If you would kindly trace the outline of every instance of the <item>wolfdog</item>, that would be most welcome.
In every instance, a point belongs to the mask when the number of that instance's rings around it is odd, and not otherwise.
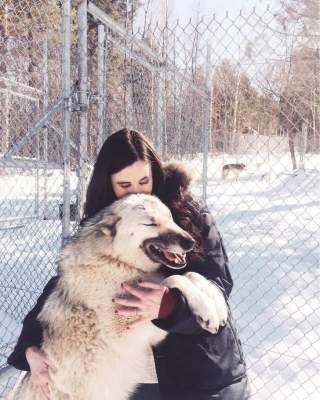
[[[246,165],[242,163],[237,163],[235,164],[225,164],[222,169],[222,179],[225,179],[229,177],[233,179],[239,180],[238,179],[240,174],[246,167]]]
[[[216,332],[220,325],[226,324],[227,310],[222,293],[199,274],[190,272],[184,275],[173,275],[163,280],[158,271],[160,264],[176,269],[184,268],[186,261],[186,253],[192,249],[194,242],[190,235],[175,224],[168,208],[155,197],[151,195],[130,195],[115,202],[84,223],[75,235],[64,247],[60,256],[57,285],[46,301],[38,318],[43,328],[43,342],[42,347],[49,359],[49,372],[52,382],[49,388],[52,400],[126,400],[145,374],[148,350],[165,338],[166,333],[153,325],[150,321],[137,324],[135,328],[127,329],[128,323],[135,321],[138,317],[126,317],[116,314],[112,299],[116,296],[126,296],[121,286],[123,282],[136,283],[139,279],[147,280],[178,288],[186,297],[191,310],[202,327],[211,332]],[[36,396],[32,394],[30,373],[27,373],[11,395],[14,400],[36,400]]]

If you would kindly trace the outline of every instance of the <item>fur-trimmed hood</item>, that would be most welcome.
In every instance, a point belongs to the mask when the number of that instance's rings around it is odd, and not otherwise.
[[[165,176],[164,186],[165,192],[165,196],[169,201],[173,201],[179,199],[188,192],[193,179],[192,174],[188,166],[181,162],[168,162],[163,165],[163,168]]]
[[[202,241],[203,219],[200,204],[193,197],[189,190],[192,182],[192,174],[188,166],[180,162],[170,162],[163,166],[165,178],[164,185],[163,201],[169,208],[172,214],[174,221],[194,238],[196,243],[193,250],[187,254],[187,259],[188,263],[192,263],[196,261],[203,261],[203,245]]]

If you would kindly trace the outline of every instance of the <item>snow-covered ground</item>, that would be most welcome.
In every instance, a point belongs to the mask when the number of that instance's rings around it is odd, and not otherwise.
[[[250,157],[210,157],[208,161],[208,176],[207,203],[216,219],[228,252],[234,285],[231,301],[246,355],[253,400],[318,400],[320,396],[320,313],[320,156],[307,155],[306,169],[290,173],[290,155],[263,158],[260,154]],[[56,256],[60,243],[61,226],[57,218],[61,193],[62,177],[57,171],[52,171],[49,180],[48,204],[53,211],[45,221],[31,219],[9,224],[12,229],[1,229],[1,220],[6,216],[34,216],[34,179],[29,176],[0,176],[0,362],[2,366],[19,332],[21,319],[33,304],[48,278],[54,272]],[[221,168],[224,163],[237,161],[247,163],[247,168],[241,175],[238,181],[221,179]],[[201,194],[201,157],[188,162],[195,173],[195,192]],[[0,395],[7,383],[2,381],[0,373]],[[44,211],[40,200],[40,214]]]
[[[209,180],[208,197],[208,205],[215,215],[228,250],[234,283],[232,302],[245,350],[252,390],[254,399],[301,400],[315,400],[320,398],[320,227],[320,186],[319,157],[309,158],[307,165],[311,167],[295,174],[290,173],[290,156],[269,161],[272,168],[269,175],[261,180],[261,176],[267,171],[257,171],[255,164],[249,165],[247,170],[237,182],[225,182],[214,176]],[[215,171],[219,170],[211,166],[208,170]]]

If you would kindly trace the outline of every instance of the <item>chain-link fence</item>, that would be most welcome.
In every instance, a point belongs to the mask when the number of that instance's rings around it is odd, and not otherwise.
[[[63,238],[69,235],[81,215],[86,183],[99,148],[109,134],[125,126],[143,131],[153,141],[164,160],[181,159],[194,171],[194,194],[204,199],[216,218],[225,240],[235,285],[231,299],[246,356],[253,399],[281,399],[314,400],[319,398],[320,357],[320,260],[319,247],[320,208],[320,82],[319,9],[316,2],[285,2],[280,8],[255,10],[171,25],[165,17],[156,24],[139,17],[139,7],[129,10],[121,4],[113,9],[109,2],[34,0],[0,1],[0,254],[0,396],[4,396],[15,380],[14,373],[6,366],[6,359],[14,346],[24,316],[33,305],[48,279],[55,271],[55,261]]]

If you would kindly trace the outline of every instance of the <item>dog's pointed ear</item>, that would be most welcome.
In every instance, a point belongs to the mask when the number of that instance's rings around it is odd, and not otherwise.
[[[102,219],[97,225],[97,229],[103,234],[112,238],[114,238],[116,234],[116,227],[121,218],[115,214],[109,213],[111,214],[105,215],[104,215]]]

